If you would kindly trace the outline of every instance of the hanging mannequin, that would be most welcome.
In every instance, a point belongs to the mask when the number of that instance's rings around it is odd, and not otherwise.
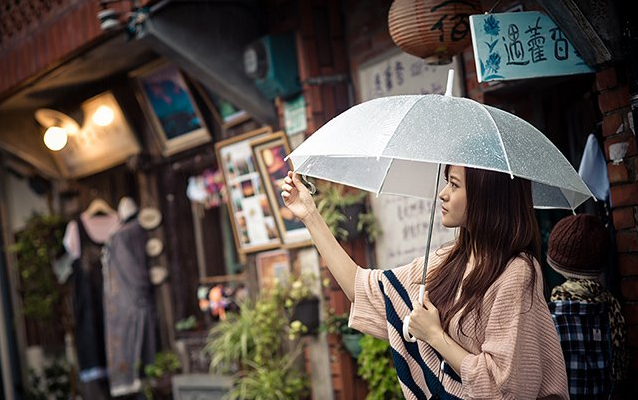
[[[118,212],[121,223],[106,244],[102,261],[105,280],[104,295],[107,353],[107,361],[109,376],[110,392],[112,396],[132,395],[141,392],[140,367],[153,361],[156,348],[155,330],[156,320],[152,287],[149,276],[145,247],[147,239],[146,231],[140,226],[137,217],[138,208],[133,199],[125,197],[119,201]]]
[[[79,375],[83,397],[87,399],[106,400],[110,399],[108,388],[104,335],[104,315],[102,299],[103,283],[102,268],[100,258],[102,246],[119,224],[119,218],[114,210],[102,199],[95,199],[79,217],[68,224],[63,241],[67,252],[73,260],[73,272],[70,277],[73,290],[72,296],[75,325],[75,343],[77,351],[79,367]]]

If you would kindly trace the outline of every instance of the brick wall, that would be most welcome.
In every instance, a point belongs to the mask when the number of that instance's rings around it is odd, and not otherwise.
[[[618,72],[615,68],[609,68],[596,73],[596,84],[599,94],[598,101],[603,118],[602,133],[604,137],[604,151],[608,164],[608,175],[610,183],[612,213],[614,226],[616,233],[616,249],[618,253],[618,265],[621,278],[620,286],[623,299],[623,311],[628,327],[628,345],[630,357],[630,369],[629,376],[638,376],[638,210],[638,156],[635,133],[631,131],[628,116],[630,111],[628,87],[619,79]],[[619,144],[626,147],[626,152],[622,158],[615,161],[611,159],[610,147]]]
[[[302,1],[284,0],[272,0],[269,4],[270,33],[294,31],[296,44],[299,78],[302,84],[302,92],[306,105],[306,118],[307,126],[305,137],[309,136],[328,121],[349,107],[348,82],[345,78],[349,73],[347,53],[344,37],[344,25],[341,2],[336,0],[307,0]],[[330,371],[334,400],[363,400],[367,393],[367,386],[356,373],[356,363],[343,347],[339,335],[331,334],[327,337],[330,362]],[[344,313],[349,310],[350,303],[321,259],[321,277],[331,279],[331,284],[323,290],[324,301],[338,314]],[[353,259],[360,264],[365,265],[365,247],[359,242],[342,244]],[[276,98],[275,103],[279,116],[280,126],[284,126],[283,117],[283,101]],[[340,78],[335,81],[317,84],[317,79]],[[312,374],[312,366],[306,353],[306,369]]]

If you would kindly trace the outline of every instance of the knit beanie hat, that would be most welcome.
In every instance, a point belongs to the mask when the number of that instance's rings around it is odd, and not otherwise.
[[[596,279],[604,269],[609,249],[609,235],[601,219],[592,215],[581,214],[567,217],[559,221],[553,229],[549,237],[547,259],[549,265],[557,272],[567,278],[586,279]]]

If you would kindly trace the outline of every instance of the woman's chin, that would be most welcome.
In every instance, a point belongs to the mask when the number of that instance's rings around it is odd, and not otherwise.
[[[454,228],[458,227],[458,224],[452,223],[448,221],[449,222],[443,221],[442,220],[442,225],[447,228]]]

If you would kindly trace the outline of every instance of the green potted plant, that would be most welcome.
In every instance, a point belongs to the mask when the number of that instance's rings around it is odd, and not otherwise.
[[[284,306],[289,312],[290,327],[293,332],[300,335],[315,334],[319,327],[320,322],[319,309],[319,298],[312,292],[312,288],[316,281],[316,277],[311,274],[301,274],[288,285],[284,289]]]
[[[300,344],[297,333],[290,325],[290,316],[297,299],[303,298],[306,294],[305,288],[291,285],[277,284],[271,292],[258,298],[256,302],[245,302],[239,305],[239,313],[228,313],[226,320],[218,322],[211,330],[205,350],[211,358],[211,370],[215,372],[233,372],[236,379],[236,383],[230,394],[230,399],[257,400],[281,399],[288,400],[307,398],[309,390],[309,380],[300,361]],[[290,338],[291,342],[285,341],[286,337]]]
[[[322,329],[328,333],[335,333],[340,335],[343,344],[345,348],[354,358],[358,358],[361,352],[360,340],[364,335],[360,332],[348,326],[349,314],[347,313],[336,315],[333,309],[328,310],[326,318],[324,318]]]
[[[367,192],[326,181],[319,181],[317,185],[316,201],[318,210],[329,227],[334,236],[341,240],[353,240],[361,234],[365,233],[369,242],[374,242],[381,232],[378,222],[372,212],[368,212],[366,204]]]
[[[393,365],[390,345],[388,341],[377,339],[369,335],[365,335],[360,339],[361,353],[357,359],[358,371],[358,375],[362,377],[366,382],[369,390],[366,400],[402,400],[404,398],[396,372]]]
[[[226,319],[218,322],[215,325],[210,331],[204,351],[211,357],[211,370],[220,373],[232,373],[236,372],[244,366],[251,360],[253,360],[255,355],[256,339],[254,330],[254,326],[257,311],[253,303],[247,301],[241,304],[237,313],[228,313]]]
[[[66,361],[56,359],[49,365],[44,367],[41,375],[31,368],[29,370],[29,386],[25,388],[25,400],[65,400],[72,398],[71,389],[71,369]]]
[[[58,258],[64,251],[62,242],[66,223],[60,216],[50,215],[34,214],[27,222],[23,230],[17,234],[17,240],[9,249],[16,254],[17,262],[17,267],[21,278],[23,311],[24,316],[36,320],[50,320],[53,316],[57,307],[59,307],[62,295],[61,286],[57,281],[52,270],[52,262]]]
[[[181,367],[181,363],[177,355],[171,351],[161,351],[156,354],[153,363],[144,366],[144,373],[146,378],[144,386],[144,394],[148,400],[168,400],[172,399],[172,386],[171,382],[172,376],[180,371]]]
[[[251,369],[238,381],[238,384],[231,390],[229,399],[235,399],[246,400],[252,399],[267,400],[297,400],[306,399],[309,394],[309,379],[302,367],[298,365],[298,359],[300,352],[300,347],[291,353],[276,356],[262,364],[250,362]]]

